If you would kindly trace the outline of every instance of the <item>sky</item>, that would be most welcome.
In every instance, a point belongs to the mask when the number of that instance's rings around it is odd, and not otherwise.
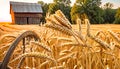
[[[11,16],[9,10],[10,9],[9,2],[10,1],[24,2],[37,3],[39,1],[43,1],[47,3],[52,3],[54,1],[52,0],[0,0],[0,22],[11,22]],[[120,0],[102,0],[102,6],[106,3],[108,2],[113,3],[114,7],[112,8],[116,8],[120,7]],[[75,0],[71,0],[72,4],[76,1]]]

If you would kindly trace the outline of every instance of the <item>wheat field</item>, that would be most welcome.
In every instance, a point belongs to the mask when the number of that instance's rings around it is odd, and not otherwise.
[[[3,59],[9,48],[16,38],[23,33],[28,30],[30,30],[34,32],[39,36],[40,40],[38,41],[35,40],[31,37],[28,38],[28,37],[25,38],[25,48],[23,48],[23,44],[22,43],[24,40],[21,40],[14,51],[12,55],[8,64],[8,67],[12,69],[120,69],[120,25],[100,24],[102,25],[90,25],[90,23],[88,19],[85,19],[86,24],[81,24],[81,20],[79,19],[77,19],[77,25],[71,25],[67,18],[64,15],[60,10],[59,10],[54,13],[56,14],[48,15],[46,18],[46,23],[39,25],[0,25],[0,61],[1,63]],[[24,51],[22,50],[25,49]]]

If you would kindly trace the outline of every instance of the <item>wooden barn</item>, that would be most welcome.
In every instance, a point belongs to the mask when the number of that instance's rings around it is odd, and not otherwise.
[[[18,2],[14,2],[10,1],[10,12],[12,20],[12,23],[23,25],[24,24],[39,24],[41,20],[43,11],[41,5],[37,3],[30,3]]]

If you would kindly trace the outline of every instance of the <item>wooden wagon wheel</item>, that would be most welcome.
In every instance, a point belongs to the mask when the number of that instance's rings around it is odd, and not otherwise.
[[[34,38],[34,41],[39,41],[41,39],[39,37],[35,32],[31,31],[25,31],[25,32],[18,36],[15,40],[11,45],[6,54],[1,64],[0,65],[0,69],[7,69],[7,67],[11,57],[13,54],[16,48],[20,42],[21,40],[22,42],[23,46],[22,50],[23,49],[22,53],[25,53],[25,49],[26,43],[25,45],[26,39],[26,38],[30,37]],[[21,59],[19,63],[20,65],[22,60],[23,61],[25,59]]]

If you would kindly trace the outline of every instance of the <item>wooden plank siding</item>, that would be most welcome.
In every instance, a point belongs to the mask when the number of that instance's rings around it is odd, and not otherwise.
[[[40,4],[35,3],[31,3],[17,2],[10,2],[10,12],[12,20],[12,23],[21,25],[28,24],[39,24],[41,20],[43,11],[42,12],[42,8]]]
[[[40,17],[41,18],[42,17],[42,13],[15,13],[15,17]]]
[[[40,19],[39,17],[15,17],[15,23],[20,25],[29,24],[39,24],[41,20]]]
[[[14,13],[15,15],[15,23],[20,25],[27,24],[39,24],[41,20],[42,14],[38,13],[40,14],[36,13]]]
[[[12,6],[10,6],[11,10],[10,8],[11,19],[12,17],[12,23],[15,24],[15,16],[13,11]]]

